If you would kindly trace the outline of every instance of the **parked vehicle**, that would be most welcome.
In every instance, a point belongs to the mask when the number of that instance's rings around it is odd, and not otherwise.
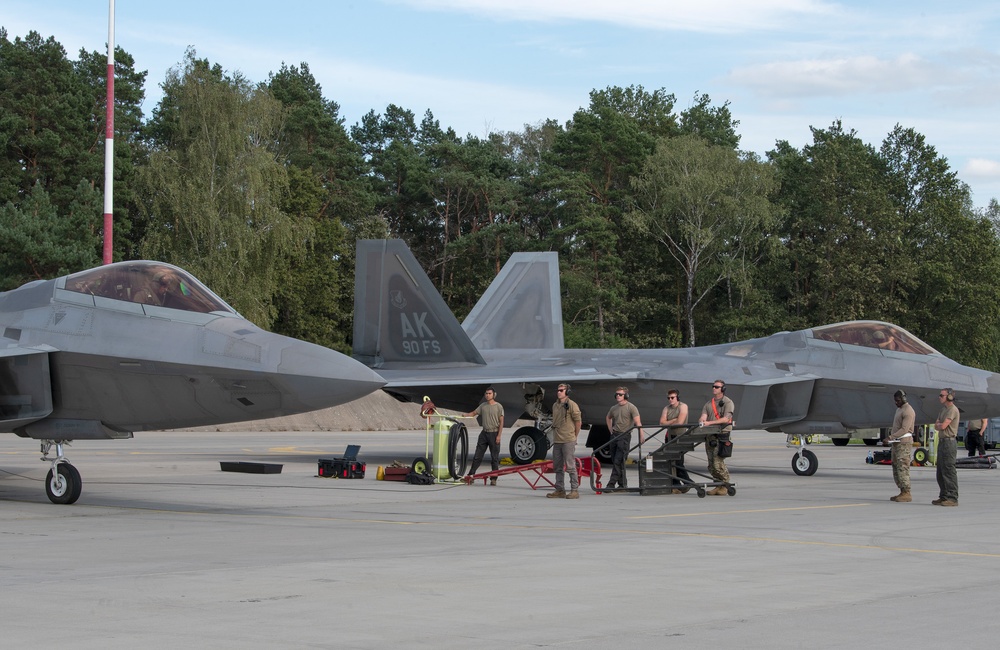
[[[824,434],[830,439],[834,446],[846,446],[851,439],[860,439],[868,446],[877,446],[882,439],[888,435],[888,429],[870,428],[864,429],[856,429],[844,434]]]

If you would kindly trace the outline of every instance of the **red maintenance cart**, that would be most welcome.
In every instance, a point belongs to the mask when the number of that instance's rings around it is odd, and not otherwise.
[[[487,479],[508,475],[516,474],[522,477],[533,490],[543,487],[555,488],[555,483],[546,475],[554,473],[553,461],[542,461],[524,465],[516,465],[499,469],[495,471],[484,472],[464,477],[464,481],[468,484],[480,479],[486,483]],[[595,475],[599,485],[601,472],[600,463],[596,458],[575,458],[576,466],[579,478],[590,477],[593,482]]]

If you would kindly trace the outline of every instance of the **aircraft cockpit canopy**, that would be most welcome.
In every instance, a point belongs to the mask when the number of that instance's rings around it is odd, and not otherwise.
[[[115,263],[68,276],[65,283],[65,290],[116,300],[200,313],[222,312],[236,313],[233,309],[187,272],[177,267],[159,262],[137,261]]]
[[[812,334],[814,339],[838,343],[846,345],[851,345],[924,355],[937,354],[935,350],[905,330],[889,324],[875,321],[851,321],[812,329]]]

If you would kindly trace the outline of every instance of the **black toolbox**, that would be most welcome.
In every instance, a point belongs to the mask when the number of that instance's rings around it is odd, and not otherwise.
[[[322,459],[318,459],[318,475],[321,477],[330,477],[350,479],[359,479],[364,478],[366,466],[365,463],[357,460],[357,455],[360,449],[360,445],[348,445],[342,458]]]

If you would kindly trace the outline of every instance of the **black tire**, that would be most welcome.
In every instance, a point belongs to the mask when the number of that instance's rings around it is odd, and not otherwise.
[[[515,464],[521,465],[530,464],[539,452],[539,446],[542,445],[541,440],[545,439],[545,434],[535,427],[529,426],[518,428],[510,439],[509,447],[510,455]],[[542,459],[547,450],[543,445],[542,447]]]
[[[429,474],[431,469],[430,461],[424,457],[416,457],[411,465],[411,468],[414,473],[421,474]]]
[[[863,441],[866,446],[876,446],[879,444],[880,440],[879,438],[867,438],[863,439]]]
[[[811,476],[818,470],[818,460],[815,454],[808,450],[802,450],[801,454],[797,453],[792,458],[791,463],[793,470],[797,475],[804,476]]]
[[[77,469],[69,463],[59,463],[56,467],[56,474],[50,469],[47,475],[45,483],[46,493],[51,502],[57,504],[72,504],[76,502],[82,493],[82,479]]]
[[[925,447],[920,447],[913,451],[913,459],[919,466],[923,466],[927,464],[928,458],[928,451]]]
[[[594,450],[596,450],[611,439],[611,433],[605,425],[592,425],[589,431],[586,446]],[[602,464],[610,464],[612,459],[612,451],[610,446],[608,446],[594,452],[594,454]]]
[[[463,424],[457,423],[452,425],[449,431],[448,450],[448,468],[452,479],[460,479],[465,473],[468,462],[468,450],[469,444],[467,427]]]
[[[736,492],[736,488],[733,486],[728,486],[727,489],[727,494],[730,496],[735,496]]]
[[[831,438],[831,441],[834,446],[842,447],[848,445],[850,441],[849,438]]]
[[[697,492],[697,496],[700,498],[704,498],[706,495],[706,490],[703,488],[698,487]]]
[[[550,445],[548,436],[543,432],[536,429],[537,433],[536,438],[536,451],[532,458],[532,461],[543,461],[547,457]]]

